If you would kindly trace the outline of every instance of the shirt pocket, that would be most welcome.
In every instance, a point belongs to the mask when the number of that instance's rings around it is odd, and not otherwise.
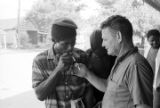
[[[115,97],[116,95],[116,89],[118,85],[116,81],[112,80],[111,79],[108,83],[107,91],[108,95],[112,96],[110,97]]]

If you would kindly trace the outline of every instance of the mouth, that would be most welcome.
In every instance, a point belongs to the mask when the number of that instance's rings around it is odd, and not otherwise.
[[[108,50],[108,48],[104,48],[106,49],[107,52]]]

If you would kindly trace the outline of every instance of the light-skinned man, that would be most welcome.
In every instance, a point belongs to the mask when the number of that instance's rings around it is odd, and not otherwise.
[[[152,88],[153,82],[153,72],[150,65],[149,64],[145,58],[138,52],[138,48],[134,47],[132,39],[133,33],[132,25],[128,19],[124,17],[119,15],[115,15],[110,17],[101,24],[102,36],[103,41],[102,45],[106,48],[108,54],[110,55],[117,56],[115,63],[111,71],[110,75],[108,79],[101,79],[94,75],[85,65],[80,63],[75,65],[80,67],[80,71],[76,68],[75,67],[76,75],[77,75],[85,78],[98,89],[101,91],[105,92],[105,94],[102,101],[102,108],[152,108],[153,98]]]

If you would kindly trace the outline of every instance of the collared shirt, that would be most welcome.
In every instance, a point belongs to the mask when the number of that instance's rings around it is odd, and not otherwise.
[[[156,60],[155,71],[154,83],[153,87],[156,91],[157,88],[160,88],[160,48],[159,48],[156,58],[155,62]]]
[[[88,86],[88,82],[83,78],[78,77],[72,74],[73,70],[71,65],[70,68],[70,69],[66,71],[61,72],[60,74],[61,74],[55,87],[53,87],[53,91],[49,94],[45,100],[46,108],[71,108],[71,104],[71,100],[78,100],[76,99],[82,98],[86,88]],[[32,78],[32,84],[33,88],[37,87],[41,83],[47,79],[51,74],[53,74],[55,67],[57,66],[59,57],[54,53],[53,49],[50,49],[37,55],[33,62],[33,66],[32,71],[33,69]],[[86,60],[84,52],[78,49],[75,49],[74,48],[73,53],[78,55],[79,57],[79,61],[83,63],[84,61],[82,60]],[[72,101],[73,102],[75,101]]]
[[[160,48],[159,48],[156,58],[155,72],[154,81],[153,87],[154,91],[153,107],[154,108],[159,108],[160,106],[160,101],[159,103],[160,99]]]
[[[136,48],[134,48],[118,57],[113,67],[110,75],[108,79],[108,84],[104,97],[103,96],[102,108],[132,108],[137,105],[144,104],[151,106],[152,106],[153,96],[152,90],[153,78],[153,72],[150,65],[144,57],[138,53],[138,49]]]
[[[148,53],[147,58],[148,61],[151,66],[154,73],[155,73],[155,59],[157,55],[158,49],[154,49],[151,47]]]

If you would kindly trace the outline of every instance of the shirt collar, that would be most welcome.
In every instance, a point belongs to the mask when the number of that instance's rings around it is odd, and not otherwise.
[[[133,48],[127,51],[122,54],[118,54],[120,55],[118,56],[116,61],[119,62],[121,62],[123,60],[127,57],[134,53],[138,52],[138,48],[136,47]]]
[[[53,49],[53,47],[48,50],[48,54],[47,59],[55,59],[56,57],[55,51]]]

